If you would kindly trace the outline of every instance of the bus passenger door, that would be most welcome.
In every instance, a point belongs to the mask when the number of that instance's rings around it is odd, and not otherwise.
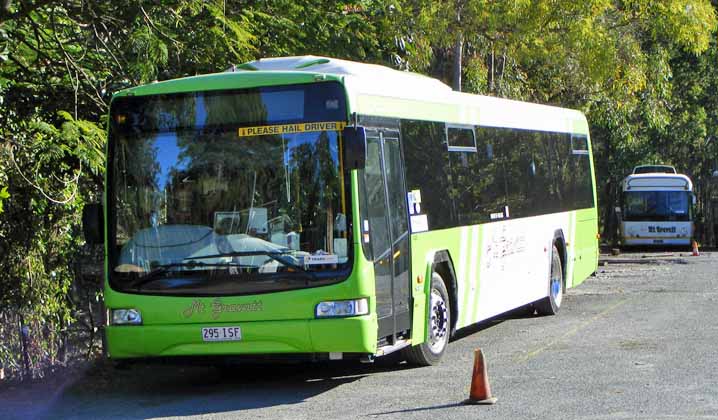
[[[370,220],[371,241],[374,258],[376,289],[376,304],[379,328],[379,338],[392,336],[392,345],[397,333],[408,330],[411,324],[410,310],[409,245],[408,218],[405,187],[398,132],[390,131],[367,130],[367,148],[365,172],[365,182],[367,193],[367,208]]]

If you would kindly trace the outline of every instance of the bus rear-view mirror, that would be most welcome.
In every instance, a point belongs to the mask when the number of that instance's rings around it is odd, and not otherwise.
[[[104,240],[104,226],[103,208],[101,204],[88,204],[83,207],[82,216],[82,226],[85,240],[88,244],[93,245],[102,244]]]
[[[366,157],[366,135],[364,127],[350,127],[348,126],[344,128],[342,135],[344,142],[344,163],[348,170],[357,169],[362,169],[365,167]]]

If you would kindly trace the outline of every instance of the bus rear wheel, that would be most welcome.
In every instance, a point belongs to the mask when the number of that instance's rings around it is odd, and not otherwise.
[[[429,366],[438,364],[445,351],[449,341],[451,328],[451,311],[449,297],[444,281],[438,273],[432,273],[431,288],[428,322],[428,339],[423,343],[403,349],[403,356],[409,363],[421,366]]]
[[[535,307],[539,315],[554,315],[559,312],[563,297],[564,288],[563,273],[561,261],[558,249],[554,243],[552,248],[551,265],[551,270],[549,280],[549,292],[548,296],[535,304]]]

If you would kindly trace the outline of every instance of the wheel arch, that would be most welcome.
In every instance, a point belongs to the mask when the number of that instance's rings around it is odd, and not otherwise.
[[[458,318],[458,290],[457,279],[452,258],[448,250],[439,250],[435,252],[432,267],[432,272],[435,272],[441,276],[445,283],[449,295],[450,303],[451,324],[450,335],[453,335],[456,329]]]
[[[565,238],[562,229],[557,229],[554,233],[552,242],[552,246],[555,244],[559,252],[559,256],[561,261],[562,275],[562,279],[564,287],[564,290],[566,290],[567,280],[568,275],[566,270],[567,266],[567,247]]]

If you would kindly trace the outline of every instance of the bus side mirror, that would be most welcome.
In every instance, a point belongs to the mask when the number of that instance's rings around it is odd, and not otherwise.
[[[87,243],[91,245],[96,245],[104,243],[104,226],[103,208],[101,204],[88,204],[83,207],[82,216],[82,224],[84,236]]]
[[[348,126],[343,129],[342,135],[344,144],[344,165],[348,170],[357,169],[362,169],[365,167],[366,159],[366,133],[364,127],[350,127]]]

